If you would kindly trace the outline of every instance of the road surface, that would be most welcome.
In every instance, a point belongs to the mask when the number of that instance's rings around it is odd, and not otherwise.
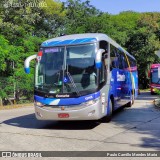
[[[157,96],[152,94],[151,96],[149,92],[145,92],[140,95],[131,108],[125,108],[120,110],[113,115],[113,120],[109,123],[103,123],[91,121],[77,121],[69,122],[47,121],[37,121],[34,115],[34,110],[33,106],[15,109],[7,110],[0,110],[0,151],[160,151],[160,109],[154,107],[153,101]],[[70,159],[65,157],[64,159]],[[61,159],[60,157],[55,159]]]

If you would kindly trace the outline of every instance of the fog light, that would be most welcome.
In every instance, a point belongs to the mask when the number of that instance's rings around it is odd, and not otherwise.
[[[95,114],[95,110],[94,110],[90,112],[89,112],[88,116],[90,117],[91,116],[94,114]]]
[[[40,117],[42,117],[42,114],[40,112],[36,112],[36,114]]]
[[[82,103],[82,105],[89,106],[94,104],[100,99],[98,98],[93,100],[92,100]]]
[[[43,107],[44,105],[40,102],[35,101],[35,105],[39,107]]]

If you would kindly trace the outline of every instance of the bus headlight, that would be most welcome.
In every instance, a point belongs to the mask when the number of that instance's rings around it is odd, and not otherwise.
[[[39,107],[43,107],[45,105],[40,102],[36,102],[35,100],[35,105]]]
[[[95,100],[91,100],[84,103],[81,105],[89,106],[94,104],[100,99],[93,99]]]

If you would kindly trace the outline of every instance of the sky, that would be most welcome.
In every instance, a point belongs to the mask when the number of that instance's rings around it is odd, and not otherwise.
[[[160,0],[90,0],[90,4],[94,6],[98,9],[104,12],[107,12],[111,14],[118,14],[123,11],[130,11],[128,10],[139,12],[160,12]],[[66,0],[59,0],[64,2]],[[86,0],[81,0],[84,1]]]

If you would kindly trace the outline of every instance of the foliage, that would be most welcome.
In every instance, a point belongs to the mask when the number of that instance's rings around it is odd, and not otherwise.
[[[129,38],[130,39],[126,42],[126,46],[129,52],[131,52],[135,57],[137,61],[139,74],[139,83],[142,84],[143,84],[143,88],[149,87],[148,86],[149,81],[148,76],[148,72],[151,64],[154,63],[160,63],[160,59],[154,54],[155,51],[160,49],[160,40],[158,35],[156,34],[158,30],[158,23],[160,19],[160,14],[155,13],[155,16],[154,14],[144,13],[146,14],[142,14],[137,24],[137,28]],[[154,17],[155,18],[153,19],[150,17]],[[155,17],[156,15],[158,17],[156,18]]]
[[[160,95],[160,90],[159,89],[155,89],[155,93],[159,95]]]
[[[135,12],[129,11],[127,12],[122,12],[118,15],[115,15],[111,16],[110,21],[111,21],[110,28],[112,29],[109,29],[108,34],[120,44],[123,46],[125,46],[125,44],[129,39],[130,37],[136,29],[137,22],[140,17],[140,14]]]
[[[79,0],[68,0],[65,5],[66,13],[66,17],[64,29],[65,33],[68,34],[81,33],[85,33],[89,31],[87,26],[88,22],[91,22],[90,18],[93,18],[98,16],[102,13],[100,11],[91,5],[90,4],[88,0],[84,2],[82,2]]]
[[[22,1],[14,0],[10,1],[2,0],[0,10],[0,58],[0,89],[1,89],[0,93],[0,97],[4,102],[6,98],[7,99],[15,97],[14,98],[19,101],[21,96],[25,96],[27,99],[31,99],[33,96],[33,83],[34,71],[33,67],[30,75],[26,75],[23,70],[24,61],[27,57],[36,53],[39,49],[40,44],[50,36],[56,36],[58,29],[62,24],[62,20],[65,14],[65,10],[62,11],[62,3],[50,0],[46,0],[42,2],[45,3],[45,6],[39,5],[43,0],[37,0],[33,2],[32,0],[20,0]]]

